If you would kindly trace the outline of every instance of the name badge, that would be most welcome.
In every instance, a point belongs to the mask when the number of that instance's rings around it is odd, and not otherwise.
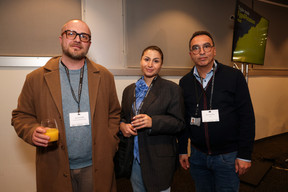
[[[219,110],[217,109],[213,110],[205,110],[201,111],[202,115],[202,122],[219,122]]]
[[[201,122],[201,118],[199,118],[191,117],[190,124],[191,125],[193,125],[200,126]]]
[[[69,113],[70,127],[82,126],[89,125],[89,113],[87,112],[82,112],[78,113],[78,112],[76,113]]]

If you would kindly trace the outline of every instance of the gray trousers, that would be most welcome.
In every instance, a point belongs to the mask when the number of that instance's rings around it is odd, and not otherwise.
[[[72,184],[73,192],[93,192],[93,184],[92,180],[93,176],[92,171],[92,166],[87,167],[78,169],[71,169],[70,171]]]

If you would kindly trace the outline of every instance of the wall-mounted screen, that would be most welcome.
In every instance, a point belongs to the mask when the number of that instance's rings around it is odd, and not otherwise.
[[[260,15],[244,4],[239,1],[237,1],[236,7],[235,18],[233,39],[232,56],[232,61],[237,62],[252,64],[264,65],[265,51],[268,33],[269,21]]]

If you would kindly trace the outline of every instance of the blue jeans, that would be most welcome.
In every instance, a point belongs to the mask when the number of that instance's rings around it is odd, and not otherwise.
[[[189,159],[190,167],[190,172],[192,177],[195,182],[196,190],[198,192],[239,192],[239,177],[235,170],[235,160],[238,152],[234,152],[225,154],[211,156],[201,152],[191,146],[191,154]]]
[[[132,171],[130,180],[132,185],[133,191],[134,192],[146,192],[146,191],[143,181],[142,177],[141,168],[139,163],[135,158],[133,161]],[[161,191],[159,192],[170,192],[170,188],[171,190],[170,186],[168,189]]]

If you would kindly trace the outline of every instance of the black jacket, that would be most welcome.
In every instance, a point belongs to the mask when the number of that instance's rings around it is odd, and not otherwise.
[[[170,81],[158,77],[155,81],[148,95],[144,100],[140,113],[149,115],[152,119],[152,128],[138,130],[138,141],[143,181],[148,192],[158,192],[167,189],[171,184],[178,160],[178,147],[176,138],[176,134],[183,130],[185,126],[184,117],[184,104],[181,89],[178,85]],[[122,102],[121,121],[123,122],[130,123],[132,112],[132,104],[135,100],[134,96],[135,84],[132,84],[125,88],[122,98]]]
[[[183,91],[186,112],[185,117],[186,125],[186,129],[179,139],[180,149],[180,153],[185,154],[187,153],[187,142],[189,137],[191,140],[191,144],[196,148],[205,153],[213,155],[221,154],[238,151],[238,158],[247,159],[251,159],[251,155],[255,136],[255,120],[253,108],[247,84],[242,73],[238,70],[220,63],[217,63],[217,67],[215,77],[214,93],[212,99],[212,109],[219,109],[219,114],[220,122],[201,123],[200,127],[190,124],[191,117],[194,117],[196,108],[196,91],[198,94],[200,111],[209,108],[212,83],[212,77],[205,90],[203,89],[201,84],[196,79],[193,74],[194,67],[190,72],[180,79],[180,83],[179,84]]]

